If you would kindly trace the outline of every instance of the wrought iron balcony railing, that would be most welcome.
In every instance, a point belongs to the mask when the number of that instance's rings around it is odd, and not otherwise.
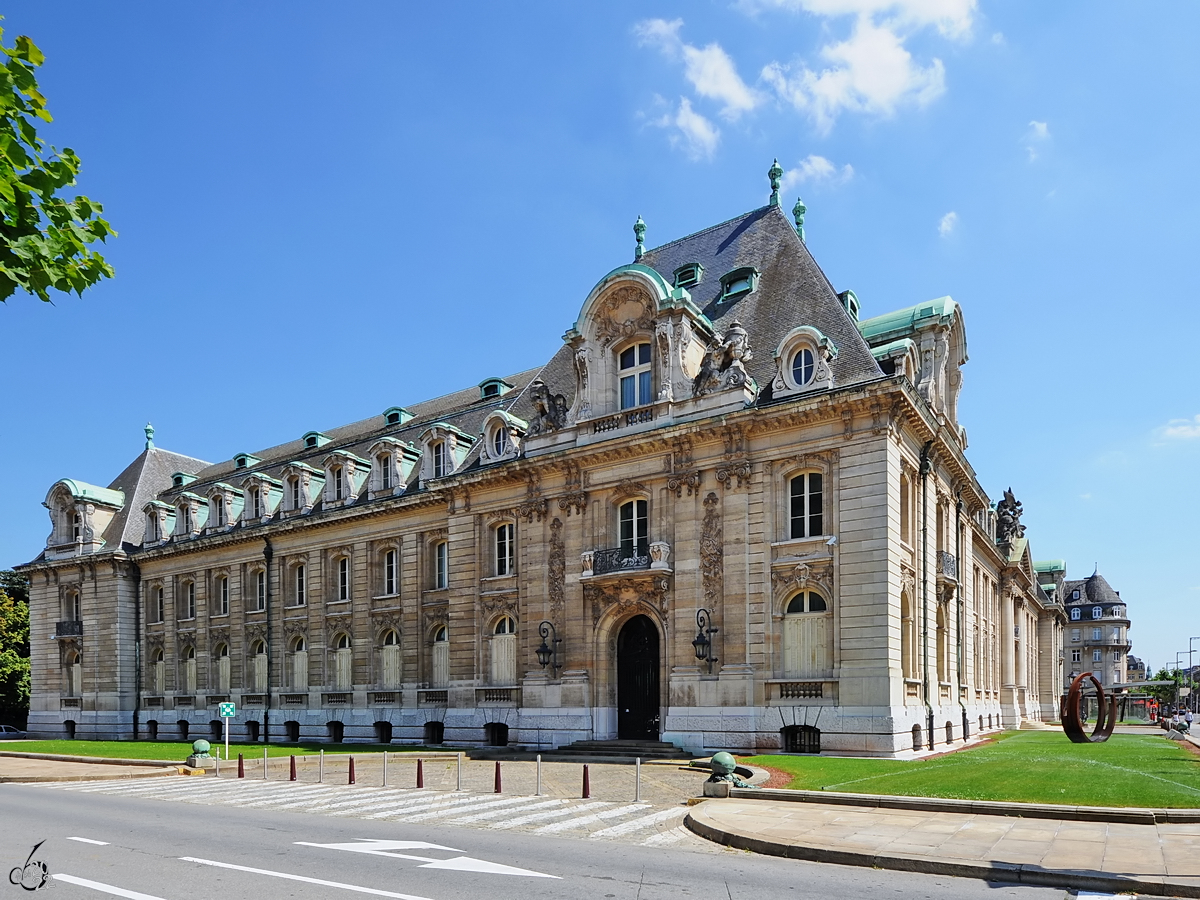
[[[57,621],[55,629],[55,638],[77,637],[82,637],[83,633],[83,625],[82,621],[77,620]]]
[[[937,573],[949,578],[957,579],[958,575],[957,559],[955,555],[946,551],[938,551],[937,556]]]
[[[594,551],[592,561],[592,571],[596,576],[613,572],[646,569],[650,567],[650,554],[648,542],[639,542],[635,545]]]

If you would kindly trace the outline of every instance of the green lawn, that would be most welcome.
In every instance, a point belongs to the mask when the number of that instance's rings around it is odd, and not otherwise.
[[[938,758],[913,761],[772,755],[751,757],[741,761],[786,771],[794,776],[788,788],[980,800],[1004,800],[1075,805],[1200,808],[1200,757],[1157,735],[1115,735],[1102,744],[1073,744],[1061,732],[1017,731],[1002,734],[993,742]]]
[[[13,741],[0,743],[0,750],[19,752],[56,754],[113,758],[149,759],[183,762],[191,752],[191,742],[46,740],[42,741]],[[445,752],[445,748],[418,747],[372,744],[339,744],[308,742],[297,744],[271,744],[268,748],[270,757],[316,755],[323,749],[328,753],[348,753],[356,755],[378,753],[385,750],[393,752]],[[248,759],[261,758],[264,744],[242,744],[230,741],[230,756],[235,759],[239,751]],[[212,742],[214,755],[219,745],[223,757],[224,743]]]

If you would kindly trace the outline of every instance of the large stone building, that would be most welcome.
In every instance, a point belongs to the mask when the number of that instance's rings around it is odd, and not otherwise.
[[[44,735],[106,736],[208,734],[221,699],[238,702],[235,735],[252,739],[319,738],[553,747],[582,738],[664,739],[689,749],[828,750],[894,756],[1055,714],[1062,680],[1063,605],[1040,588],[1014,497],[993,504],[973,474],[957,414],[967,350],[963,313],[949,297],[863,320],[853,291],[834,289],[804,246],[802,204],[791,222],[778,203],[776,165],[769,205],[654,249],[644,249],[640,218],[634,261],[605,274],[583,301],[558,353],[543,366],[212,464],[147,446],[107,488],[63,479],[46,496],[54,527],[43,554],[23,568],[32,579],[33,693],[29,730]]]

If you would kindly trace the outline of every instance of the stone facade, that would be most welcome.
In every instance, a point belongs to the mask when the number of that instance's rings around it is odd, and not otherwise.
[[[213,465],[152,446],[106,489],[63,480],[47,494],[54,530],[42,556],[22,569],[32,578],[33,682],[31,733],[104,737],[207,735],[224,698],[238,703],[237,736],[555,747],[578,739],[661,738],[692,750],[815,750],[893,756],[1057,714],[1065,618],[1061,601],[1040,589],[1015,499],[993,504],[971,470],[957,413],[967,338],[961,310],[949,297],[860,322],[858,297],[831,289],[793,226],[775,203],[651,251],[607,274],[589,294],[559,353],[545,366]]]

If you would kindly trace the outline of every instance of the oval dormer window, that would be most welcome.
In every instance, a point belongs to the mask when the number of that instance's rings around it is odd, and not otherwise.
[[[793,358],[792,369],[792,376],[797,386],[803,387],[811,382],[815,373],[815,355],[810,348],[804,347],[797,351]]]

